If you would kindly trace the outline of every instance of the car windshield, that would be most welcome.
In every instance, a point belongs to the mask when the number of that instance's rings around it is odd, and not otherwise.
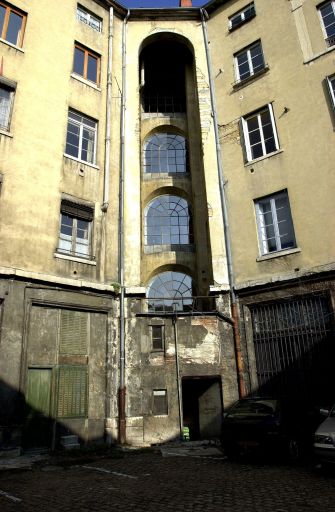
[[[253,415],[262,416],[266,416],[274,414],[276,409],[277,401],[275,400],[260,399],[254,400],[247,400],[238,402],[232,409],[230,413],[228,413],[227,417],[246,416],[255,416]]]
[[[331,410],[329,414],[329,417],[335,417],[335,405],[334,405]]]

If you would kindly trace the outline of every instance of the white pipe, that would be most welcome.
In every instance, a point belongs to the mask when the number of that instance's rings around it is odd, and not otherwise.
[[[108,59],[107,80],[106,103],[106,123],[105,146],[104,180],[103,203],[101,209],[105,212],[107,211],[109,203],[109,188],[110,166],[110,156],[111,134],[111,114],[112,92],[112,68],[113,46],[113,7],[110,7],[109,12],[109,21],[108,44]]]

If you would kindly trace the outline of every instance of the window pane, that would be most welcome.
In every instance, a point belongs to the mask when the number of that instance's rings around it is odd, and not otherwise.
[[[252,160],[253,159],[259,158],[264,155],[263,150],[262,145],[263,144],[259,143],[252,146],[251,147]]]
[[[4,129],[8,129],[9,125],[10,111],[10,107],[11,91],[5,88],[0,87],[0,127]]]
[[[77,221],[77,238],[81,239],[88,240],[88,236],[89,222],[85,220],[79,219]]]
[[[23,17],[13,12],[10,12],[9,22],[8,24],[7,33],[5,39],[9,42],[15,45],[19,44],[18,43],[21,28],[23,19]]]
[[[252,63],[253,68],[253,72],[255,73],[264,67],[264,60],[261,46],[259,43],[258,45],[251,48],[250,52]]]
[[[96,82],[97,82],[97,69],[98,59],[95,57],[89,54],[88,57],[87,77],[86,78],[91,81]]]
[[[73,71],[78,74],[82,76],[84,76],[84,68],[85,52],[75,46]]]
[[[324,26],[326,31],[327,37],[331,37],[335,35],[335,14],[333,5],[330,1],[329,3],[320,9],[321,14],[323,19]]]
[[[5,7],[4,7],[0,5],[0,37],[4,37],[4,35],[2,35],[3,28],[4,24],[5,15],[6,11]]]
[[[61,233],[66,235],[70,236],[72,235],[73,223],[73,218],[65,214],[62,214],[61,219]]]
[[[70,122],[68,122],[67,135],[66,144],[66,148],[65,150],[66,154],[73,156],[77,158],[78,158],[79,154],[79,127],[75,125],[74,125]]]
[[[82,148],[81,155],[81,159],[90,163],[94,163],[94,148],[95,132],[92,131],[85,128],[83,130]]]

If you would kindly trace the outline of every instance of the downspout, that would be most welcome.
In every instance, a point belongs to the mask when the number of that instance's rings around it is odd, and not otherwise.
[[[221,154],[221,150],[218,127],[216,103],[213,78],[211,59],[209,48],[206,21],[209,17],[207,12],[201,8],[200,10],[208,71],[209,79],[211,102],[215,136],[217,165],[222,215],[224,230],[228,277],[230,293],[231,309],[231,314],[233,322],[234,345],[237,371],[238,391],[241,399],[246,395],[246,388],[244,378],[244,367],[241,346],[241,339],[238,321],[238,308],[237,297],[235,291],[234,275],[232,255],[229,223],[226,194],[225,193],[225,181]]]
[[[107,211],[109,203],[109,188],[110,166],[110,156],[111,134],[111,114],[112,92],[112,68],[113,46],[113,7],[110,7],[109,12],[109,21],[108,44],[108,59],[107,80],[106,103],[106,124],[105,147],[104,181],[103,202],[101,209],[104,213]]]
[[[177,317],[175,304],[173,304],[174,314],[172,318],[173,327],[174,331],[175,351],[176,371],[177,396],[178,400],[179,423],[180,437],[181,441],[183,438],[183,419],[182,398],[180,373],[179,362],[178,342],[177,321]]]
[[[125,384],[125,303],[124,280],[124,178],[125,156],[125,146],[124,142],[125,136],[125,111],[126,107],[125,103],[126,97],[126,27],[130,13],[129,9],[123,22],[122,33],[122,82],[121,105],[121,136],[120,159],[120,172],[119,195],[119,272],[120,294],[120,377],[118,398],[119,404],[119,417],[118,440],[120,444],[125,444],[126,440],[126,425],[125,402],[126,391]]]

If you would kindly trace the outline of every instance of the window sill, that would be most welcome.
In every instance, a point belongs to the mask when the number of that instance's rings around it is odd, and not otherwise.
[[[76,262],[93,266],[95,266],[97,265],[96,261],[93,261],[88,259],[72,256],[71,256],[57,252],[55,252],[54,255],[55,258],[72,261]]]
[[[8,137],[13,138],[13,134],[5,130],[1,129],[0,130],[0,135],[4,135]]]
[[[99,170],[100,168],[100,167],[96,165],[79,159],[65,153],[64,152],[64,157],[68,158],[69,159],[79,163],[93,168]]]
[[[269,71],[269,66],[265,64],[265,67],[259,71],[242,80],[238,80],[232,84],[233,90],[237,90],[247,85],[254,80],[263,75]]]
[[[22,53],[26,53],[25,52],[22,48],[15,45],[2,38],[0,38],[0,42],[5,44],[14,49]]]
[[[256,163],[279,154],[283,152],[283,149],[279,149],[271,153],[269,153],[258,158],[247,162],[246,164],[245,162],[245,167],[247,167],[255,164]]]
[[[310,58],[304,61],[303,64],[308,64],[313,61],[335,50],[335,45],[332,46],[327,48],[321,52],[318,52],[320,53],[314,55]]]
[[[101,88],[97,86],[94,82],[89,82],[91,81],[87,80],[79,75],[73,73],[72,72],[70,76],[74,79],[86,85],[99,92],[101,92]]]
[[[289,255],[294,254],[301,252],[301,250],[298,246],[297,248],[287,249],[280,251],[263,255],[257,258],[256,259],[257,262],[260,262],[275,258]]]

